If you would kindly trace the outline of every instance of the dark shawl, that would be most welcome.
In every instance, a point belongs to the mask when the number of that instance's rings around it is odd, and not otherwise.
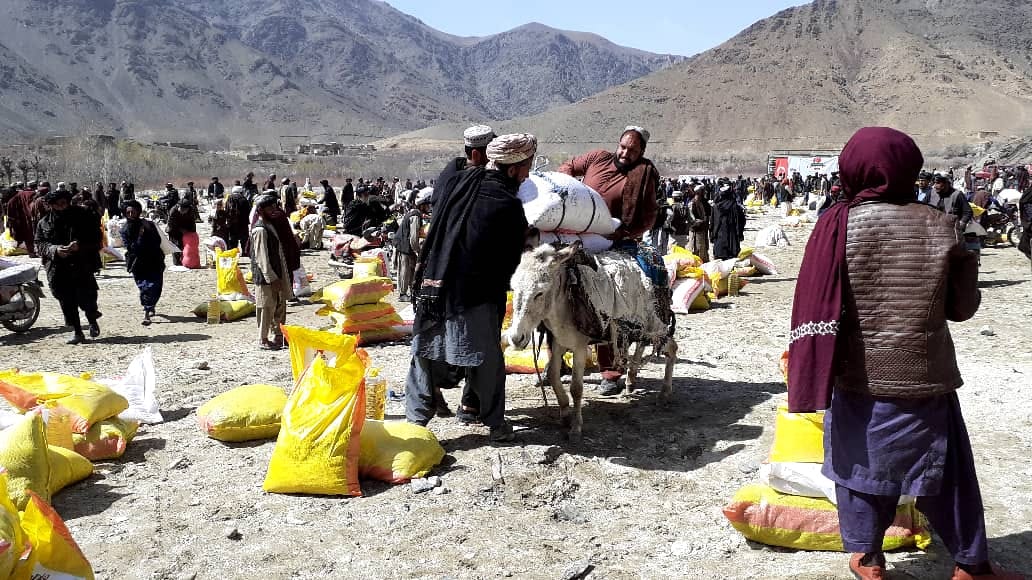
[[[135,220],[127,220],[121,231],[121,235],[125,249],[125,259],[127,271],[139,278],[149,278],[162,273],[165,268],[165,255],[161,247],[162,239],[154,223],[149,220],[139,219]]]
[[[906,203],[916,201],[913,185],[923,164],[923,156],[914,141],[904,133],[889,128],[876,127],[860,129],[848,142],[839,158],[844,199],[834,204],[820,217],[808,243],[801,266],[794,297],[790,348],[788,390],[789,411],[804,412],[829,408],[837,368],[839,342],[838,336],[844,309],[850,292],[846,256],[846,235],[850,208],[864,202],[879,201],[894,203]]]
[[[275,230],[280,243],[289,269],[291,273],[301,268],[301,257],[300,248],[287,214],[281,209],[277,208],[270,213],[267,221]]]
[[[744,211],[738,203],[735,193],[731,188],[718,194],[717,200],[714,205],[710,225],[714,256],[718,259],[725,259],[737,257],[740,251],[743,237],[746,218]]]

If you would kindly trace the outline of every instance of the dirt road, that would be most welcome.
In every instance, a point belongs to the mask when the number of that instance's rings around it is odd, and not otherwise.
[[[449,455],[437,471],[450,493],[413,495],[409,487],[364,482],[365,497],[352,499],[270,495],[260,490],[274,442],[227,446],[206,438],[198,428],[194,409],[217,394],[248,382],[289,385],[290,369],[286,351],[269,354],[255,348],[255,319],[210,327],[189,312],[214,291],[214,271],[168,273],[156,325],[141,327],[135,285],[122,269],[106,270],[100,278],[103,337],[91,345],[66,347],[57,303],[49,297],[37,327],[21,337],[0,332],[3,366],[73,373],[90,371],[101,377],[118,375],[145,344],[153,347],[166,423],[144,428],[122,460],[98,464],[96,475],[56,496],[54,503],[102,579],[240,578],[564,578],[593,566],[592,578],[849,578],[843,554],[794,552],[748,543],[728,525],[720,509],[739,486],[754,481],[771,442],[776,405],[786,397],[776,361],[786,345],[794,282],[809,228],[788,228],[793,247],[766,251],[784,273],[749,284],[740,297],[722,300],[712,311],[679,318],[680,359],[675,370],[674,403],[656,405],[661,365],[651,364],[644,374],[647,391],[605,400],[589,393],[584,413],[585,439],[578,445],[566,444],[559,428],[553,396],[545,408],[533,377],[509,377],[508,414],[519,430],[520,445],[491,448],[484,428],[462,427],[452,418],[430,423]],[[986,250],[982,270],[983,308],[972,321],[952,327],[966,384],[960,393],[975,450],[994,558],[1015,570],[1032,573],[1032,290],[1028,262],[1013,248]],[[890,555],[897,578],[947,578],[952,564],[938,541],[929,551]],[[409,359],[406,345],[393,345],[369,349],[393,386],[402,383]],[[323,326],[312,305],[290,307],[290,324]],[[304,256],[319,285],[333,281],[322,252]],[[501,463],[504,485],[491,485],[494,462]],[[776,219],[750,220],[749,241],[755,229]],[[207,361],[211,370],[192,370],[194,361]],[[393,402],[387,412],[400,417],[403,409]],[[908,283],[922,284],[921,272],[914,272]],[[985,325],[994,329],[993,337],[979,333]]]

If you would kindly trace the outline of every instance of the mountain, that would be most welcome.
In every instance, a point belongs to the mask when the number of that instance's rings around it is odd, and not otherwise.
[[[888,125],[910,132],[927,151],[978,140],[988,132],[999,132],[1001,136],[1032,134],[1032,3],[1025,0],[818,0],[810,4],[786,10],[753,25],[724,44],[674,66],[544,113],[499,124],[502,130],[520,129],[536,133],[550,150],[574,153],[600,146],[613,146],[623,126],[636,123],[651,129],[650,155],[690,165],[693,160],[759,159],[767,150],[840,147],[859,126]],[[455,125],[410,135],[414,142],[447,138],[457,129]]]
[[[392,134],[442,122],[531,115],[559,104],[567,104],[684,59],[622,48],[594,35],[565,32],[534,24],[485,38],[458,38],[438,31],[380,1],[369,0],[0,0],[0,8],[11,17],[0,43],[0,135],[19,136],[85,131],[146,139],[202,142],[275,142],[278,135],[305,134],[316,140],[367,140],[367,136]]]

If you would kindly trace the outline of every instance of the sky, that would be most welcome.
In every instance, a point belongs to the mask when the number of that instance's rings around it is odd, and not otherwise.
[[[617,44],[654,52],[690,56],[721,44],[755,22],[789,7],[810,3],[805,0],[649,0],[628,1],[596,0],[592,2],[581,0],[496,0],[492,2],[476,2],[453,0],[386,0],[390,5],[421,20],[433,28],[458,36],[485,36],[509,30],[530,22],[539,22],[555,28],[596,33]]]

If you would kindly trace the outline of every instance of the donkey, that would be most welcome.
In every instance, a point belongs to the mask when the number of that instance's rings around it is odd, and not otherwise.
[[[636,382],[645,344],[650,343],[658,353],[661,349],[666,357],[665,377],[661,394],[661,401],[669,400],[672,388],[672,372],[678,354],[672,326],[659,317],[657,306],[669,309],[669,305],[657,305],[652,285],[633,258],[619,252],[609,252],[593,257],[586,255],[579,242],[559,250],[546,243],[525,253],[512,279],[513,297],[513,319],[505,339],[516,348],[526,348],[539,326],[544,326],[552,336],[551,355],[547,373],[558,402],[563,426],[569,428],[570,440],[580,440],[582,433],[582,417],[583,379],[588,345],[603,338],[617,346],[618,359],[626,359],[626,349],[632,341],[637,345],[634,354],[628,361],[627,386],[630,390]],[[573,370],[570,391],[573,401],[573,410],[560,378],[563,356],[568,350],[573,352]],[[584,298],[597,317],[595,337],[586,335],[584,317],[572,304]]]

